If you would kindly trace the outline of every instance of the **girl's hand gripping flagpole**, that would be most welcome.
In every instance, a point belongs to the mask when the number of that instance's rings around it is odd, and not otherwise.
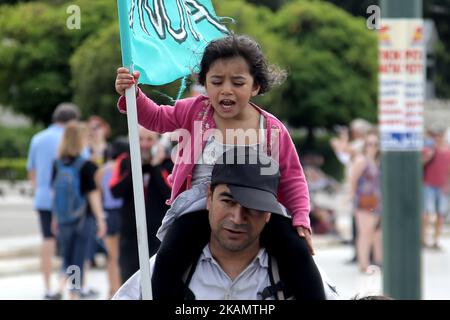
[[[141,156],[139,142],[139,138],[136,101],[136,84],[125,91],[127,110],[127,117],[129,136],[132,175],[135,210],[138,244],[138,248],[141,277],[141,291],[143,300],[151,300],[152,296],[149,255],[147,233],[147,226],[145,208]],[[118,6],[122,55],[122,60],[123,66],[127,67],[132,74],[133,70],[129,33],[126,0],[117,0]]]

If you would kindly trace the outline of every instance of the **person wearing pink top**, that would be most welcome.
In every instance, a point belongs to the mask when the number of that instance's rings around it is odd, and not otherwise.
[[[435,228],[434,232],[432,248],[439,249],[439,241],[441,230],[445,215],[449,212],[449,199],[450,187],[449,183],[450,171],[450,149],[445,140],[444,135],[444,130],[439,128],[435,128],[430,131],[432,139],[432,143],[426,146],[423,153],[424,167],[424,211],[422,227],[422,242],[423,246],[427,247],[426,232],[429,222],[429,215],[436,214]]]
[[[324,299],[322,282],[314,262],[309,215],[309,196],[305,177],[293,142],[285,126],[274,116],[249,101],[252,97],[266,92],[286,79],[285,72],[267,64],[258,43],[247,36],[231,35],[211,42],[206,47],[200,64],[199,83],[205,87],[207,95],[178,100],[174,106],[157,105],[137,88],[137,100],[138,122],[147,129],[158,132],[176,132],[179,137],[174,169],[169,180],[172,184],[172,194],[168,202],[171,206],[163,222],[164,236],[155,264],[155,270],[152,277],[153,297],[160,300],[182,299],[182,274],[207,243],[210,235],[206,206],[206,186],[210,183],[212,168],[222,153],[237,145],[247,145],[268,155],[279,163],[281,174],[277,197],[279,202],[292,217],[292,221],[280,214],[269,223],[261,239],[269,252],[274,255],[279,263],[281,272],[286,274],[297,296],[307,299]],[[117,104],[122,113],[126,113],[125,90],[138,81],[139,73],[135,71],[132,76],[126,67],[117,70],[116,90],[121,96]],[[275,174],[268,172],[261,174]]]

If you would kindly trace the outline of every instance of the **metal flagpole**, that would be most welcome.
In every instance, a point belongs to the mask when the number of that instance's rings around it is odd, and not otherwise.
[[[142,170],[141,155],[140,151],[136,101],[136,84],[129,89],[127,89],[125,93],[127,109],[127,118],[129,135],[131,163],[133,187],[138,245],[139,260],[141,276],[140,281],[142,296],[142,300],[151,300],[152,296],[149,255],[147,233],[147,227],[144,198],[144,192]],[[122,53],[122,61],[123,65],[133,72],[133,68],[131,56],[131,49],[129,40],[128,15],[126,0],[117,0],[119,16],[120,34]]]

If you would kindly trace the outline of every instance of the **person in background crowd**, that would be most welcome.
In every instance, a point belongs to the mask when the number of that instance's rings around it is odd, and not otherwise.
[[[71,103],[62,103],[54,110],[52,118],[53,124],[46,129],[33,136],[30,145],[27,164],[28,176],[34,190],[35,195],[34,200],[34,208],[39,213],[40,226],[43,239],[41,250],[41,271],[43,276],[45,292],[44,299],[62,299],[61,295],[51,291],[52,258],[55,254],[56,248],[56,243],[54,235],[51,230],[52,214],[52,194],[51,187],[52,165],[57,156],[57,149],[63,135],[65,125],[70,121],[79,119],[80,114],[77,106]]]
[[[381,173],[380,162],[380,152],[378,135],[373,132],[366,135],[362,154],[356,157],[353,164],[350,176],[351,190],[355,205],[355,213],[357,228],[357,235],[356,242],[358,263],[361,271],[366,273],[371,262],[370,257],[371,250],[373,247],[374,258],[374,262],[381,267],[382,257],[381,224],[381,194],[380,177]]]
[[[344,184],[348,190],[350,187],[350,177],[351,167],[356,157],[362,153],[362,149],[365,137],[368,132],[373,129],[373,125],[361,118],[358,118],[351,121],[350,126],[350,130],[344,126],[337,126],[336,129],[338,136],[331,139],[330,144],[337,158],[345,167],[345,180]],[[352,208],[352,237],[351,242],[354,246],[354,255],[349,261],[349,263],[357,263],[357,254],[356,243],[357,231],[354,208]]]
[[[110,183],[111,192],[114,197],[123,199],[123,204],[121,210],[121,216],[122,220],[120,233],[119,256],[119,263],[122,281],[126,281],[130,277],[139,269],[139,262],[135,210],[131,169],[130,154],[124,153],[117,158],[113,173],[113,177]],[[160,225],[163,217],[168,208],[165,201],[170,198],[170,194],[171,190],[167,181],[167,177],[171,172],[165,172],[159,168],[151,165],[152,157],[152,149],[157,144],[159,136],[155,133],[139,126],[140,151],[141,149],[143,179],[147,226],[147,232],[149,252],[150,257],[159,249],[160,242],[156,237],[156,233]]]
[[[106,160],[106,155],[109,144],[107,140],[110,134],[110,126],[103,118],[97,115],[93,115],[88,118],[87,124],[88,134],[88,143],[89,159],[99,167],[101,167]],[[89,237],[88,242],[88,252],[85,265],[86,275],[91,268],[96,265],[95,260],[96,254],[100,252],[106,253],[105,245],[102,239],[98,239],[95,235],[95,228],[91,228],[92,232]],[[81,297],[85,299],[95,298],[99,293],[98,291],[92,288],[88,288],[85,282],[81,291]],[[89,223],[94,223],[93,219],[89,218]],[[87,281],[88,276],[84,276],[84,281]]]
[[[123,153],[128,153],[129,148],[128,139],[125,137],[117,137],[112,143],[108,149],[106,161],[97,172],[95,177],[98,188],[101,190],[103,207],[106,215],[107,229],[107,234],[104,240],[107,252],[107,268],[109,287],[109,295],[108,300],[118,289],[122,282],[120,277],[119,260],[119,243],[121,220],[121,209],[124,201],[120,198],[115,198],[111,193],[109,185],[111,181],[116,159]]]
[[[337,127],[338,136],[331,139],[330,143],[339,161],[346,167],[350,166],[353,158],[361,153],[364,142],[365,137],[368,132],[374,128],[368,121],[358,118],[352,121],[350,125],[350,133],[347,127]]]
[[[428,247],[426,233],[429,222],[430,215],[436,215],[435,225],[432,248],[436,249],[440,249],[439,242],[445,215],[448,213],[450,188],[449,182],[450,172],[450,149],[444,138],[445,129],[436,126],[429,130],[432,139],[432,143],[426,144],[423,152],[424,172],[424,211],[422,227],[422,242],[423,246]]]

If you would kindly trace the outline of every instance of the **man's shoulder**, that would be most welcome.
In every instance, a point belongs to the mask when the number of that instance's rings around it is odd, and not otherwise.
[[[119,289],[115,294],[111,300],[142,300],[142,295],[140,283],[141,283],[141,271],[139,270],[131,276]],[[150,278],[152,277],[156,256],[156,254],[150,258],[149,262],[150,266]]]
[[[56,125],[52,125],[47,128],[41,131],[36,133],[32,138],[32,143],[45,143],[49,141],[49,139],[52,139],[56,137],[59,137],[63,131],[63,130],[59,128]]]
[[[32,140],[31,139],[32,143],[40,142],[39,141],[44,137],[48,135],[48,132],[49,128],[45,129],[41,131],[40,131],[33,135]]]

